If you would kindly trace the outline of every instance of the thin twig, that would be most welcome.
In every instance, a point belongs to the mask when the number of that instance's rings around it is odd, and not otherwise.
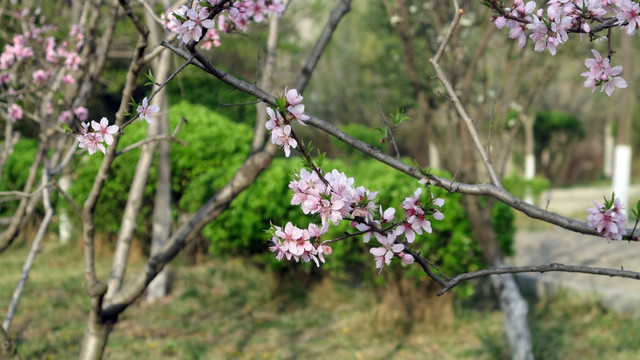
[[[429,59],[429,61],[436,72],[436,76],[440,80],[451,99],[458,113],[464,122],[468,130],[476,148],[489,173],[492,183],[498,187],[502,187],[500,179],[495,169],[487,152],[482,143],[475,127],[473,119],[469,116],[457,95],[455,90],[447,78],[444,72],[440,66],[439,61],[448,43],[455,28],[459,22],[463,12],[458,6],[457,2],[453,0],[456,10],[456,14],[445,34],[437,53],[433,58]]]
[[[135,149],[152,142],[164,140],[170,140],[168,141],[179,143],[184,146],[189,146],[185,141],[178,139],[173,136],[165,135],[160,135],[149,138],[145,139],[128,146],[121,150],[116,152],[115,156],[120,156],[127,152]]]
[[[600,275],[612,277],[619,277],[640,280],[640,272],[618,269],[585,266],[579,265],[568,265],[556,263],[552,263],[547,265],[524,266],[518,267],[510,267],[487,269],[458,275],[450,280],[438,294],[441,295],[445,293],[462,282],[472,279],[491,275],[506,274],[511,274],[529,272],[537,272],[541,273],[548,272],[565,272],[582,273],[596,275]]]

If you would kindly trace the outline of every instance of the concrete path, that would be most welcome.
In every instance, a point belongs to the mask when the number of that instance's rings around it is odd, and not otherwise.
[[[640,271],[640,242],[617,241],[609,243],[603,238],[578,234],[559,228],[546,231],[519,231],[516,236],[515,243],[516,256],[507,260],[509,264],[518,266],[557,263],[598,267],[604,267]],[[518,274],[517,278],[524,291],[540,296],[556,292],[561,289],[571,289],[587,296],[594,296],[607,308],[620,312],[640,315],[640,280],[617,278],[584,274],[552,272],[541,274]],[[586,222],[586,208],[593,206],[592,200],[602,202],[602,194],[610,194],[610,188],[575,188],[569,189],[552,190],[548,209],[566,216],[575,216],[582,211]],[[640,186],[634,186],[630,193],[633,204],[640,196]],[[547,195],[544,195],[542,204],[546,204]]]

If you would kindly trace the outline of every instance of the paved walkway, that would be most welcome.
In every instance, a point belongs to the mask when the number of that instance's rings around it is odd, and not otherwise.
[[[558,228],[547,231],[519,231],[516,236],[515,246],[516,254],[508,263],[519,266],[557,263],[598,267],[621,268],[628,270],[640,271],[640,242],[616,241],[609,243],[603,238],[579,234]],[[541,296],[555,292],[563,288],[573,289],[586,296],[594,296],[606,307],[616,311],[640,315],[640,280],[617,278],[584,274],[551,272],[542,274],[518,274],[518,280],[524,291]],[[593,206],[593,200],[602,202],[602,194],[611,194],[608,188],[573,188],[573,189],[552,190],[548,209],[563,215],[572,216],[583,211],[585,222],[587,214],[585,208]],[[640,186],[633,186],[630,192],[633,203],[640,197]],[[543,195],[543,203],[546,203],[547,196]]]

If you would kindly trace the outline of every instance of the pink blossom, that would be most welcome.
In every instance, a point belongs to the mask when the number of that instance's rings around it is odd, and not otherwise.
[[[208,50],[212,48],[212,46],[214,47],[218,47],[221,45],[220,40],[220,38],[218,34],[214,28],[210,28],[205,34],[204,38],[202,39],[201,46],[204,49]]]
[[[303,99],[303,96],[299,95],[297,90],[296,89],[292,89],[287,91],[287,88],[285,88],[285,96],[287,103],[288,106],[293,106],[297,105],[301,103]]]
[[[8,109],[8,113],[10,121],[13,123],[23,118],[23,108],[16,104],[11,104]]]
[[[406,221],[399,225],[394,232],[395,236],[404,235],[407,242],[412,243],[415,241],[416,233],[421,236],[422,232],[421,227],[414,227],[410,222]]]
[[[86,148],[91,156],[99,150],[105,154],[106,150],[104,145],[102,136],[98,133],[93,132],[89,131],[89,125],[83,122],[82,124],[83,130],[82,134],[78,135],[76,138],[79,143],[79,148]]]
[[[272,130],[283,125],[284,124],[284,120],[280,114],[279,112],[275,112],[271,107],[267,107],[267,111],[269,119],[265,125],[265,126],[267,130]]]
[[[396,256],[400,258],[402,262],[408,265],[413,264],[414,262],[414,258],[412,255],[402,252],[398,252],[400,253],[396,253]]]
[[[296,105],[287,107],[287,111],[302,125],[305,126],[307,125],[303,122],[309,120],[309,116],[304,114],[304,110],[305,106],[302,104],[298,104]]]
[[[75,79],[70,75],[68,74],[63,77],[62,82],[65,84],[73,84],[75,83]]]
[[[421,229],[424,229],[427,233],[431,233],[432,232],[431,223],[427,220],[426,219],[424,214],[418,214],[416,215],[412,215],[407,221],[407,223],[411,224],[412,228],[417,232],[420,234]]]
[[[585,60],[585,64],[590,71],[582,72],[581,76],[586,77],[584,87],[591,87],[593,92],[598,85],[602,85],[601,91],[604,91],[609,97],[613,92],[615,87],[620,88],[626,88],[627,84],[625,80],[619,76],[623,70],[622,66],[611,67],[608,58],[603,58],[597,50],[593,49],[592,52],[595,58]]]
[[[626,216],[622,210],[624,207],[619,198],[615,198],[614,202],[610,208],[605,208],[605,205],[600,205],[594,202],[595,207],[587,209],[588,215],[588,225],[595,228],[597,232],[604,236],[609,243],[612,240],[621,240],[624,235],[627,235],[625,226]]]
[[[184,17],[187,20],[179,26],[177,30],[180,39],[185,43],[187,43],[191,40],[199,41],[202,36],[202,28],[209,29],[215,27],[215,21],[211,19],[208,19],[209,11],[207,7],[202,7],[199,5],[194,6],[196,7],[187,10]]]
[[[88,115],[88,109],[85,107],[82,106],[78,107],[73,111],[75,115],[80,121],[84,121],[87,119]]]
[[[48,79],[47,73],[44,70],[41,69],[34,71],[32,75],[33,83],[38,86],[43,86],[46,82]]]
[[[382,247],[371,248],[369,252],[373,255],[376,262],[376,267],[381,271],[384,265],[385,264],[389,265],[392,259],[396,253],[400,253],[404,248],[403,244],[394,243],[396,235],[390,234],[382,241],[380,241]]]
[[[67,54],[65,61],[65,65],[68,70],[77,70],[81,64],[82,60],[78,53],[74,52],[71,52]]]
[[[282,146],[286,157],[290,157],[290,149],[297,147],[297,142],[291,135],[291,125],[285,125],[284,127],[280,127],[276,128],[272,131],[272,142],[277,145]]]
[[[137,107],[137,111],[139,114],[140,118],[146,120],[149,124],[153,123],[153,119],[152,115],[158,112],[160,110],[159,109],[158,105],[153,105],[149,106],[147,97],[146,96],[143,100],[141,105]]]
[[[626,33],[629,35],[633,35],[636,29],[636,28],[640,27],[640,7],[637,3],[630,0],[620,0],[619,10],[616,16],[619,20],[615,24],[622,26],[626,23]]]
[[[100,120],[100,123],[92,120],[91,125],[94,131],[99,134],[107,145],[111,145],[113,142],[113,134],[117,133],[119,129],[118,125],[113,125],[109,126],[108,118],[104,117]]]
[[[283,245],[281,239],[277,236],[273,236],[271,240],[273,244],[269,248],[270,251],[275,254],[276,259],[280,261],[281,260],[286,257],[288,261],[289,260],[291,259],[291,255],[288,251]]]
[[[66,110],[61,112],[58,118],[58,122],[63,123],[70,124],[70,122],[73,118],[73,114],[70,110]]]
[[[319,257],[320,262],[325,263],[324,255],[329,255],[332,253],[332,249],[330,246],[326,245],[319,245],[317,249],[318,259]]]

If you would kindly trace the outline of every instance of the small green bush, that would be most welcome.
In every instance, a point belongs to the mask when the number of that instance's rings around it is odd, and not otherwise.
[[[540,177],[535,177],[528,180],[516,175],[514,175],[503,178],[503,186],[513,194],[518,197],[523,198],[530,192],[530,195],[535,199],[539,198],[543,192],[549,189],[550,183],[548,179]]]
[[[173,129],[183,117],[188,120],[182,127],[177,137],[187,143],[187,147],[177,143],[171,143],[172,189],[172,196],[179,212],[193,212],[217,190],[229,180],[249,152],[252,130],[249,126],[234,122],[206,107],[184,102],[171,107],[170,122]],[[138,160],[140,149],[135,149],[116,158],[96,210],[96,231],[109,236],[115,236],[119,230],[122,214]],[[92,156],[86,155],[75,170],[76,176],[69,192],[79,205],[86,199],[101,163],[102,154],[98,153]],[[139,227],[137,235],[143,237],[148,235],[152,210],[152,204],[156,186],[156,171],[154,166],[151,170],[149,180],[145,190],[145,198],[138,220]],[[118,145],[121,149],[144,138],[147,126],[145,122],[136,122],[125,129],[125,134]]]
[[[0,181],[0,191],[22,191],[26,183],[31,165],[38,150],[38,140],[26,138],[22,138],[15,144],[12,155],[10,154],[4,167]],[[13,201],[4,201],[0,202],[0,216],[11,216],[16,210],[20,199]],[[40,186],[37,181],[35,187]]]
[[[372,127],[356,123],[352,123],[341,126],[341,130],[354,137],[382,151],[384,147],[379,141],[382,136],[378,130]],[[349,159],[349,163],[355,162],[367,158],[364,154],[358,150],[348,145],[336,138],[330,137],[331,146],[335,149],[345,158]]]

